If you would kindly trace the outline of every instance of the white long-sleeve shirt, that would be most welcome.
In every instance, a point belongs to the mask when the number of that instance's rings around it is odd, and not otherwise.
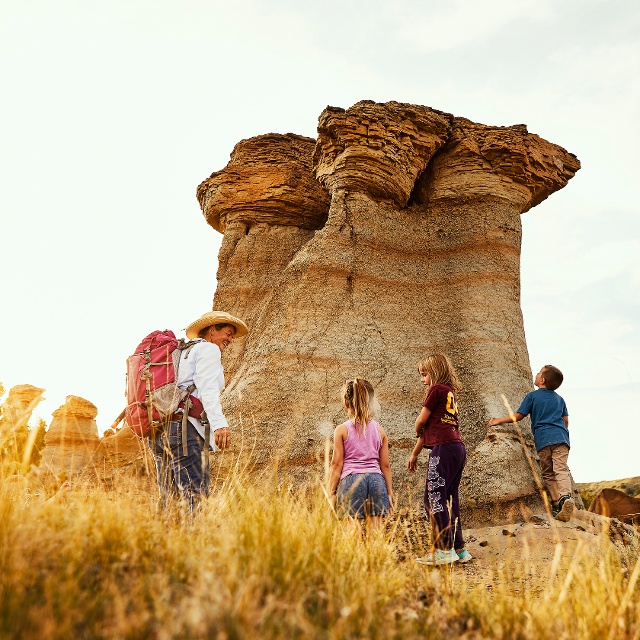
[[[215,451],[214,431],[229,426],[222,410],[220,399],[220,394],[225,387],[224,373],[221,361],[221,352],[218,345],[203,340],[194,345],[189,351],[182,353],[178,370],[178,387],[185,389],[194,383],[196,387],[192,394],[201,401],[211,426],[210,437],[210,445]],[[204,439],[205,433],[201,421],[189,415],[189,420]]]

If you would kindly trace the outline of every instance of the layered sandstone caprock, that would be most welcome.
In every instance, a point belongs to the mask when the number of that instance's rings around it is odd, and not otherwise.
[[[347,111],[337,108],[328,107],[319,117],[318,132],[319,136],[314,156],[316,176],[332,195],[339,190],[364,193],[379,201],[389,200],[402,208],[406,205],[417,178],[424,170],[432,157],[447,141],[452,116],[424,107],[394,102],[387,103],[384,109],[374,102],[362,101]]]
[[[218,258],[217,289],[212,308],[232,312],[251,326],[263,303],[270,295],[282,272],[296,253],[326,221],[330,198],[314,178],[311,160],[316,140],[292,134],[267,134],[239,142],[233,150],[229,163],[223,170],[214,173],[198,187],[197,196],[208,223],[215,229],[225,233]],[[226,375],[232,375],[243,352],[245,339],[241,337],[229,352],[226,359]]]
[[[26,425],[29,421],[34,410],[43,398],[44,389],[27,384],[13,386],[9,391],[2,408],[2,413],[3,423],[5,428],[17,429],[22,425]]]
[[[345,380],[361,375],[373,382],[382,407],[381,420],[392,442],[392,463],[398,486],[404,487],[406,459],[415,440],[413,426],[423,398],[415,363],[428,352],[447,352],[460,372],[465,387],[460,396],[462,429],[469,457],[463,488],[467,505],[475,506],[477,519],[498,517],[505,505],[539,505],[534,475],[525,455],[527,448],[535,460],[530,433],[524,439],[509,426],[487,433],[485,424],[492,415],[506,413],[499,396],[502,392],[515,405],[532,386],[519,297],[520,215],[566,184],[579,168],[577,158],[563,149],[527,132],[526,126],[490,127],[419,106],[365,101],[345,110],[329,108],[320,116],[314,159],[319,182],[332,194],[327,222],[310,237],[271,284],[259,313],[252,318],[246,349],[227,388],[223,405],[230,423],[243,426],[243,444],[257,462],[277,457],[300,463],[314,460],[335,425],[344,420],[339,389]],[[254,238],[262,257],[278,252],[266,232]],[[232,273],[229,266],[216,291],[216,299],[227,296]],[[232,297],[226,297],[229,312],[236,313]],[[243,276],[238,270],[232,274],[239,282]]]
[[[50,472],[57,476],[62,472],[70,476],[81,472],[90,461],[99,443],[98,431],[95,419],[97,415],[97,407],[90,402],[80,397],[74,396],[67,396],[65,403],[52,413],[53,419],[47,433],[40,468]]]
[[[28,424],[36,407],[42,399],[45,390],[34,386],[25,384],[15,386],[10,389],[6,399],[0,408],[0,452],[8,454],[7,460],[8,464],[4,470],[9,476],[19,468],[24,451],[23,447],[29,440],[29,428]],[[0,456],[0,466],[4,461],[4,457]],[[0,395],[5,392],[0,384]],[[31,430],[31,436],[36,436],[35,432]]]

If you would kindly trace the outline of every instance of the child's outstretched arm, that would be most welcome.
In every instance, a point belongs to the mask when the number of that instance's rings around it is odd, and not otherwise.
[[[379,462],[382,474],[384,478],[390,503],[391,511],[393,511],[394,505],[393,501],[392,478],[392,474],[390,465],[389,454],[388,438],[381,426],[380,430],[382,438],[382,444],[380,451]]]
[[[513,422],[513,418],[509,415],[498,418],[492,418],[487,424],[488,427],[496,426],[502,424]],[[518,412],[517,411],[514,415],[516,421],[520,421],[526,416]]]
[[[334,432],[334,442],[329,485],[330,498],[333,505],[335,505],[337,489],[344,462],[344,441],[348,434],[345,424],[337,426]]]
[[[409,472],[413,472],[417,470],[417,463],[418,457],[420,453],[424,447],[424,439],[420,436],[417,441],[413,451],[409,459],[407,468]]]

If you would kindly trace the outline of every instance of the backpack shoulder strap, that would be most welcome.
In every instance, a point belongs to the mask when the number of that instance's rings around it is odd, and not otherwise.
[[[206,341],[203,339],[199,338],[191,341],[186,341],[182,339],[179,341],[177,349],[184,353],[184,358],[187,359],[189,354],[193,347],[197,344]]]
[[[189,411],[192,403],[191,399],[191,395],[197,386],[193,383],[186,388],[186,394],[183,403],[182,431],[183,451],[184,456],[188,456],[187,441],[187,424]],[[181,339],[178,344],[177,348],[181,353],[176,366],[176,382],[178,378],[178,371],[183,353],[186,360],[192,348],[198,343],[204,341],[203,339],[199,339],[188,341]]]

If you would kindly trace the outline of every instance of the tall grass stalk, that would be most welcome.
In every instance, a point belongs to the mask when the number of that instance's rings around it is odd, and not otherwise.
[[[350,521],[337,520],[329,507],[320,478],[314,487],[304,489],[285,486],[274,477],[234,477],[217,488],[194,517],[186,520],[178,504],[158,513],[154,497],[125,475],[115,490],[80,485],[52,500],[22,484],[4,482],[0,488],[0,638],[98,638],[398,638],[460,636],[471,638],[640,638],[637,545],[622,560],[605,537],[598,546],[575,546],[571,553],[559,543],[552,563],[540,564],[533,547],[515,547],[482,571],[472,564],[434,569],[416,565],[415,556],[424,553],[425,540],[409,545],[406,529],[424,530],[423,522],[391,520],[385,533],[364,540]]]

